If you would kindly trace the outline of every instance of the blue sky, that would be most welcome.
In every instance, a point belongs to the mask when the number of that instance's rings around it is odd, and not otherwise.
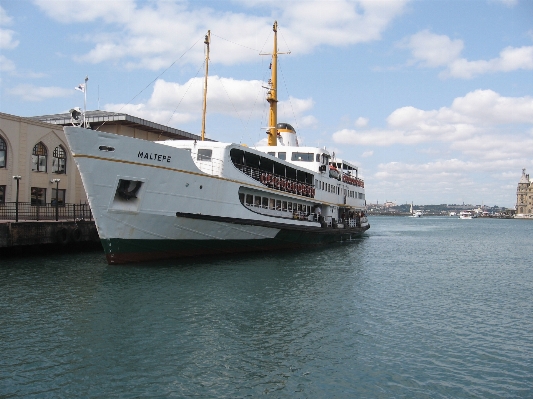
[[[269,57],[258,54],[272,51],[272,25],[275,19],[279,24],[278,48],[291,54],[280,56],[278,121],[287,121],[295,126],[302,144],[323,146],[359,166],[367,188],[367,201],[425,204],[466,203],[515,207],[517,185],[523,167],[533,174],[533,1],[524,0],[354,1],[344,0],[298,1],[240,0],[230,1],[188,1],[0,0],[0,111],[22,117],[58,113],[83,104],[83,94],[73,89],[88,75],[87,108],[123,112],[198,134],[201,128],[204,34],[211,29],[211,49],[206,131],[209,138],[253,145],[264,138],[267,114],[264,85],[269,77]]]

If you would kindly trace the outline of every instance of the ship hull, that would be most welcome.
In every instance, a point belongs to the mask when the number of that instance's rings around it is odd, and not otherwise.
[[[361,228],[345,230],[339,230],[337,235],[293,230],[280,230],[274,238],[253,239],[185,240],[164,239],[160,240],[142,239],[128,239],[114,238],[101,240],[109,264],[120,264],[140,262],[155,260],[203,256],[226,255],[255,252],[270,252],[282,250],[313,248],[318,246],[340,242],[349,241],[358,237],[371,226],[366,226]]]
[[[282,193],[271,187],[266,187],[238,169],[226,155],[208,165],[197,162],[189,150],[103,132],[67,127],[65,133],[75,160],[78,166],[108,263],[116,264],[192,256],[253,252],[310,247],[349,240],[360,235],[369,228],[369,224],[354,223],[329,225],[314,219],[312,214],[294,215],[269,207],[257,207],[242,200],[252,193],[274,201],[292,202],[296,211],[296,205],[309,208],[314,204],[326,204],[318,199],[292,193]],[[226,149],[222,143],[214,145],[213,152],[219,147],[222,155]]]

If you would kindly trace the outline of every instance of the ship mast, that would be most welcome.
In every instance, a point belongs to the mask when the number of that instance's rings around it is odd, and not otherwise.
[[[204,141],[205,139],[205,129],[206,107],[207,88],[208,72],[209,51],[210,39],[210,31],[209,29],[205,38],[204,43],[206,46],[205,70],[204,90],[203,101],[202,126],[201,135],[201,140]]]
[[[277,58],[278,54],[277,49],[277,33],[278,25],[276,20],[273,25],[274,37],[274,44],[272,56],[271,69],[270,89],[267,93],[267,98],[266,98],[270,105],[269,116],[269,131],[267,132],[268,138],[268,146],[276,146],[277,144],[277,72]]]

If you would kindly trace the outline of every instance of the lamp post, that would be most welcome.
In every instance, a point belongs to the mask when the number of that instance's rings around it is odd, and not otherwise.
[[[19,184],[21,177],[22,176],[13,176],[13,179],[16,180],[16,222],[18,222],[19,218]]]
[[[58,187],[60,180],[61,179],[53,179],[52,178],[51,183],[56,183],[56,196],[55,213],[55,220],[58,221]]]

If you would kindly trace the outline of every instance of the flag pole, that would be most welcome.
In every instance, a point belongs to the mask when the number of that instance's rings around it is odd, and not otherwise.
[[[87,128],[86,115],[86,107],[87,89],[87,83],[89,79],[87,75],[85,79],[84,96],[84,105],[83,124],[84,128]]]

